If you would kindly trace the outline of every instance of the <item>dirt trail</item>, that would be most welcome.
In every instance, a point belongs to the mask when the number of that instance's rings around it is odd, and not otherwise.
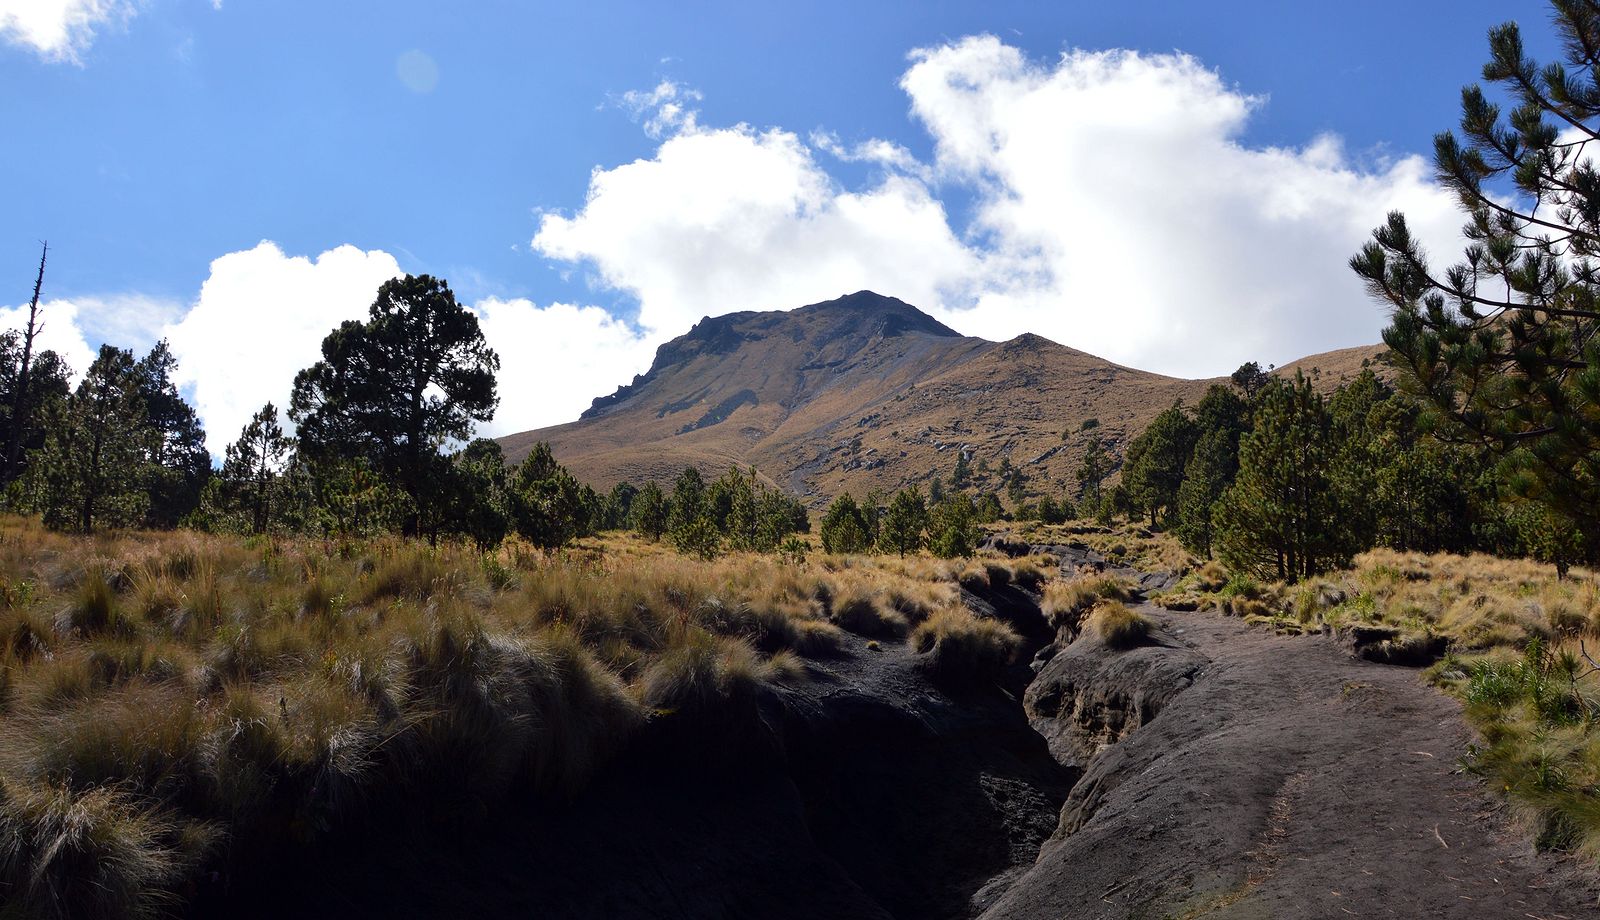
[[[984,914],[984,918],[1169,917],[1244,918],[1359,917],[1546,918],[1600,917],[1594,877],[1565,860],[1535,854],[1526,839],[1510,831],[1500,803],[1458,764],[1472,737],[1455,702],[1424,684],[1418,671],[1355,660],[1326,638],[1284,637],[1214,613],[1177,613],[1146,605],[1140,610],[1160,624],[1151,646],[1126,653],[1069,645],[1059,654],[1081,659],[1056,664],[1069,694],[1098,693],[1097,704],[1123,698],[1166,657],[1183,659],[1189,671],[1153,719],[1089,760],[1063,811],[1062,826],[1031,869]]]

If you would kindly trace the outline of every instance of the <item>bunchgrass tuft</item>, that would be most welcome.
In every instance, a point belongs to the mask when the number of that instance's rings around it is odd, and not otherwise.
[[[1110,648],[1129,649],[1144,643],[1148,639],[1154,624],[1149,618],[1117,600],[1103,600],[1094,607],[1085,622],[1085,631],[1093,635]]]
[[[920,657],[921,663],[939,680],[956,683],[975,683],[994,679],[1014,660],[1021,646],[1021,640],[1007,625],[995,620],[976,617],[963,606],[951,605],[937,610],[915,629],[910,638],[911,646]]]

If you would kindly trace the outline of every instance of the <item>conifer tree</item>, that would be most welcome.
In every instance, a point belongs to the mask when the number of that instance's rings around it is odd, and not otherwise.
[[[632,501],[629,512],[629,524],[637,532],[653,541],[659,540],[667,528],[668,518],[667,498],[653,479],[644,484]]]
[[[205,433],[193,408],[182,398],[173,379],[176,361],[166,341],[162,339],[136,365],[135,372],[147,422],[154,434],[150,459],[150,501],[145,524],[157,528],[172,528],[198,505],[201,493],[211,476],[211,457],[205,445]]]
[[[1331,419],[1322,399],[1299,373],[1293,383],[1272,382],[1263,391],[1252,431],[1241,441],[1238,477],[1219,500],[1216,524],[1219,555],[1235,571],[1292,582],[1346,562],[1352,551],[1348,537],[1341,537],[1340,509],[1330,477],[1330,449]]]
[[[951,477],[952,488],[959,489],[965,488],[970,482],[971,474],[970,460],[965,448],[958,448],[954,467]]]
[[[1152,526],[1162,523],[1169,523],[1176,505],[1186,466],[1199,434],[1197,425],[1180,404],[1176,404],[1157,415],[1142,433],[1130,443],[1124,466],[1124,478],[1133,504],[1147,512]]]
[[[156,437],[147,423],[136,364],[130,352],[105,345],[74,392],[60,404],[49,423],[47,437],[33,465],[39,505],[46,527],[90,533],[98,527],[125,527],[140,523],[148,506],[149,459]]]
[[[879,543],[882,549],[896,553],[902,557],[920,550],[924,543],[924,534],[928,527],[929,519],[926,503],[919,490],[914,487],[900,490],[890,502],[883,516],[879,538]]]
[[[1475,83],[1462,90],[1460,134],[1446,131],[1434,137],[1435,175],[1454,192],[1467,216],[1468,245],[1460,262],[1441,270],[1428,258],[1402,213],[1394,212],[1350,263],[1376,297],[1391,305],[1393,322],[1383,335],[1410,386],[1462,436],[1498,453],[1513,472],[1509,484],[1524,499],[1538,502],[1576,531],[1582,558],[1600,562],[1600,335],[1600,170],[1592,160],[1593,142],[1600,139],[1600,13],[1589,0],[1552,0],[1553,20],[1563,47],[1562,59],[1541,65],[1527,55],[1519,26],[1509,22],[1491,30],[1483,80],[1499,86],[1510,112]]]
[[[251,533],[262,533],[268,530],[282,513],[279,496],[282,476],[292,454],[293,442],[280,425],[277,407],[268,401],[251,419],[242,430],[238,439],[227,446],[219,483],[226,504],[241,509]]]
[[[1080,507],[1098,510],[1102,502],[1102,484],[1111,471],[1110,462],[1104,450],[1099,435],[1092,435],[1089,440],[1084,455],[1074,475],[1078,489],[1076,500]]]
[[[936,555],[944,558],[969,557],[975,552],[979,536],[976,520],[976,510],[970,497],[959,493],[948,496],[930,511],[928,548]]]
[[[483,437],[472,441],[453,458],[452,475],[456,496],[451,505],[450,529],[469,538],[480,551],[486,552],[500,545],[511,529],[513,503],[510,493],[510,472],[505,465],[503,451],[498,442]]]
[[[831,554],[852,554],[864,552],[871,546],[867,524],[859,506],[849,493],[841,493],[829,507],[822,520],[819,533],[825,551]]]
[[[1215,507],[1217,503],[1233,480],[1237,470],[1237,446],[1226,430],[1214,429],[1201,435],[1184,470],[1184,478],[1177,495],[1177,524],[1174,532],[1187,550],[1210,559],[1213,551]]]
[[[515,531],[535,546],[545,549],[562,547],[587,530],[587,510],[581,486],[571,474],[555,460],[547,442],[537,442],[520,464],[511,472],[507,489],[508,516]]]
[[[315,460],[363,461],[410,500],[401,529],[414,536],[434,513],[446,461],[441,451],[448,442],[468,439],[475,423],[489,420],[497,403],[495,376],[500,360],[484,339],[476,315],[459,304],[444,281],[423,274],[383,283],[365,321],[347,321],[323,339],[321,360],[296,375],[289,416],[298,424],[301,448]]]

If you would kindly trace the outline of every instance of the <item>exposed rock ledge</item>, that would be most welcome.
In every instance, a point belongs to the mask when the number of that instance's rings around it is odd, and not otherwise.
[[[1600,890],[1592,871],[1569,860],[1534,853],[1527,839],[1506,826],[1500,801],[1458,766],[1472,738],[1455,702],[1423,684],[1417,671],[1362,660],[1333,638],[1283,637],[1214,613],[1174,613],[1144,604],[1139,610],[1157,624],[1147,644],[1128,651],[1111,650],[1088,636],[1045,650],[1038,677],[1025,694],[1028,715],[1058,760],[1080,774],[1063,807],[1061,821],[1033,864],[982,915],[985,920],[1062,920],[1066,918],[1600,917]]]

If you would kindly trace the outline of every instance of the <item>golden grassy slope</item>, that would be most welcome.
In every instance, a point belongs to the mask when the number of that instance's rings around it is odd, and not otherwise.
[[[206,868],[225,868],[228,855],[305,845],[384,813],[448,822],[483,813],[514,788],[568,794],[646,721],[742,713],[766,684],[806,680],[805,657],[830,654],[846,640],[844,629],[902,638],[911,630],[934,673],[1002,667],[1016,650],[1017,638],[1001,623],[979,624],[956,598],[963,565],[924,557],[820,557],[799,567],[754,555],[699,562],[631,537],[613,536],[549,556],[514,544],[487,558],[459,546],[430,547],[391,539],[345,544],[311,539],[247,540],[182,532],[70,537],[43,531],[34,520],[0,516],[0,888],[7,916],[134,917],[161,912]],[[1029,564],[994,561],[1012,577],[1038,577]]]

